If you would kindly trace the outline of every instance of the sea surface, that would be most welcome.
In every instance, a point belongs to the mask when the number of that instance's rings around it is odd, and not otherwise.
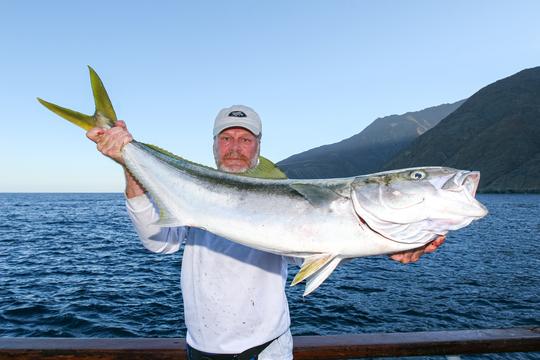
[[[0,337],[185,337],[180,286],[181,252],[171,255],[152,254],[142,247],[127,217],[122,193],[80,194],[75,193],[23,194],[0,193]],[[296,335],[309,335],[478,329],[540,326],[540,195],[478,195],[490,212],[488,216],[466,228],[449,234],[446,243],[433,254],[425,255],[417,264],[402,265],[384,256],[356,259],[339,267],[321,287],[307,297],[302,297],[303,285],[287,288],[292,320],[292,332]],[[460,359],[540,359],[540,352],[465,356]],[[443,355],[421,359],[444,359]],[[291,267],[290,276],[298,269]]]

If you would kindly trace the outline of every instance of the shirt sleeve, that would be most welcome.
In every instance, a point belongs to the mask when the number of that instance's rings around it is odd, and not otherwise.
[[[130,199],[126,199],[126,206],[128,214],[144,247],[153,252],[167,254],[173,253],[179,250],[181,244],[185,239],[189,231],[189,227],[161,227],[154,224],[159,218],[158,212],[156,207],[147,194],[145,194]]]

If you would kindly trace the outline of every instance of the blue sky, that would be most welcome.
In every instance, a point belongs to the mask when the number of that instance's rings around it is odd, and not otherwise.
[[[119,167],[96,152],[94,144],[86,139],[82,130],[48,112],[35,101],[36,96],[79,111],[92,113],[94,108],[86,65],[92,65],[104,81],[119,117],[126,121],[135,138],[158,145],[194,161],[212,166],[211,131],[214,117],[222,107],[243,103],[253,107],[263,118],[263,154],[275,161],[314,147],[341,140],[359,132],[378,117],[402,113],[466,98],[486,85],[524,69],[540,65],[540,1],[312,1],[101,1],[0,1],[1,84],[0,89],[0,149],[2,168],[0,192],[73,191],[123,191],[123,176]]]

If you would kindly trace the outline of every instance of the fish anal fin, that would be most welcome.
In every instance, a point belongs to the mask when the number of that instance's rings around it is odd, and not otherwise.
[[[343,196],[330,189],[312,184],[296,183],[288,185],[293,189],[304,197],[308,201],[315,206],[326,204],[330,202],[344,198]]]
[[[307,280],[306,285],[303,296],[307,296],[321,285],[335,269],[341,261],[342,259],[338,257],[335,257],[328,263],[316,273]]]
[[[305,259],[300,270],[296,275],[291,284],[293,286],[306,279],[314,274],[336,257],[334,254],[322,253],[324,254],[320,254],[312,255],[306,258]]]

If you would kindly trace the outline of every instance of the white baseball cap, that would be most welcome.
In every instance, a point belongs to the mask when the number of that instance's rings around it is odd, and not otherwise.
[[[259,115],[250,107],[242,105],[235,105],[225,108],[220,111],[215,119],[213,132],[213,136],[217,136],[221,132],[226,129],[232,127],[241,127],[246,129],[253,133],[256,136],[260,135],[262,130],[262,124]]]

